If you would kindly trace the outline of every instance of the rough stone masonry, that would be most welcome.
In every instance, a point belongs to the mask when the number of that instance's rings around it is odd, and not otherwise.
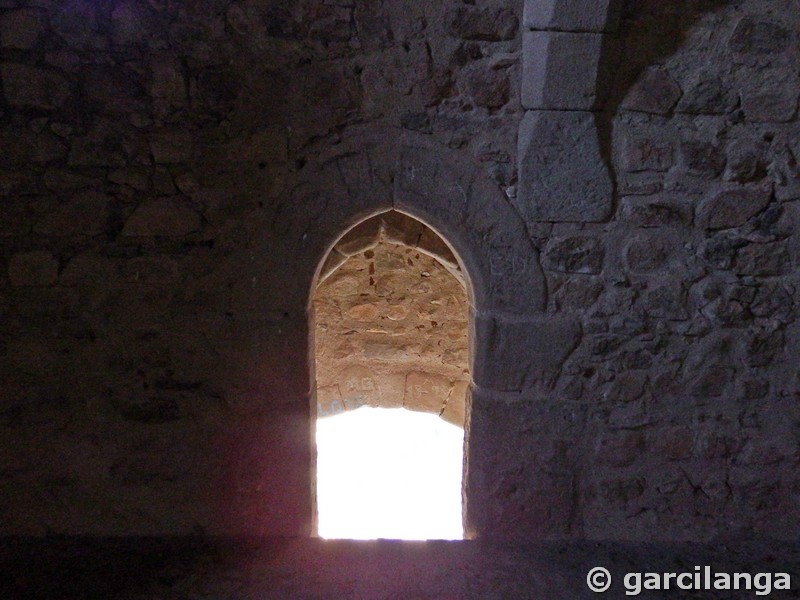
[[[16,575],[0,583],[4,597],[82,597],[467,598],[586,597],[585,572],[602,558],[612,570],[703,561],[797,573],[800,520],[800,308],[800,145],[800,11],[795,0],[234,0],[0,0],[0,535],[0,562]],[[335,246],[355,226],[390,210],[418,221],[445,240],[467,285],[469,337],[464,500],[468,542],[423,545],[322,543],[312,539],[315,405],[309,302]],[[220,541],[256,535],[254,546]]]

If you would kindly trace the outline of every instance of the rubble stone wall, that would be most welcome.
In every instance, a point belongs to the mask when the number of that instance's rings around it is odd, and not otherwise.
[[[441,235],[459,259],[470,290],[471,382],[467,406],[467,519],[471,534],[486,539],[705,540],[743,535],[796,538],[800,524],[798,330],[798,94],[798,14],[791,0],[657,0],[399,1],[0,0],[0,533],[24,535],[226,533],[306,535],[312,530],[313,426],[309,299],[336,242],[361,222],[392,210],[411,216]]]

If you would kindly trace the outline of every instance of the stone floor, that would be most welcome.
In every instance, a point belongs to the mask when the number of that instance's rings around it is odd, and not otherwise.
[[[473,542],[353,542],[289,539],[128,538],[47,537],[49,538],[0,538],[0,598],[12,600],[32,598],[62,599],[185,600],[358,599],[436,600],[443,599],[547,599],[627,598],[622,580],[627,572],[692,572],[696,565],[710,565],[717,572],[787,572],[792,576],[793,590],[772,592],[770,598],[800,598],[800,545],[766,540],[704,545],[633,545],[602,543],[548,544],[510,547]],[[756,598],[756,592],[693,591],[642,591],[640,598]],[[609,568],[614,584],[606,594],[594,594],[586,588],[586,573],[596,565]]]

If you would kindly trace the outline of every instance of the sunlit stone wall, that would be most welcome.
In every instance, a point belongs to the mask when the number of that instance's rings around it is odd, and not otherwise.
[[[382,233],[375,245],[352,256],[322,282],[315,293],[315,345],[318,415],[323,417],[364,406],[392,408],[401,407],[438,414],[454,424],[463,425],[465,396],[469,382],[467,329],[468,325],[468,305],[465,287],[440,262],[415,247],[389,242]]]

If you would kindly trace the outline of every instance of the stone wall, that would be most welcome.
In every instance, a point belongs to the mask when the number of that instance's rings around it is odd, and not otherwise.
[[[366,406],[386,408],[403,408],[435,414],[460,427],[464,427],[466,394],[469,384],[468,323],[469,311],[465,284],[455,258],[441,239],[429,229],[407,217],[401,218],[393,219],[372,218],[357,227],[333,247],[332,254],[351,255],[319,284],[313,295],[315,374],[318,417],[325,417]],[[437,252],[446,256],[436,259]]]
[[[167,534],[195,532],[306,535],[311,531],[313,463],[309,299],[331,250],[343,234],[364,220],[392,209],[413,216],[443,236],[459,258],[470,292],[471,348],[466,495],[469,532],[485,539],[708,540],[742,535],[797,538],[800,508],[797,347],[798,212],[797,11],[789,0],[592,1],[466,2],[230,2],[223,0],[102,2],[0,0],[0,395],[0,531],[5,534]]]

